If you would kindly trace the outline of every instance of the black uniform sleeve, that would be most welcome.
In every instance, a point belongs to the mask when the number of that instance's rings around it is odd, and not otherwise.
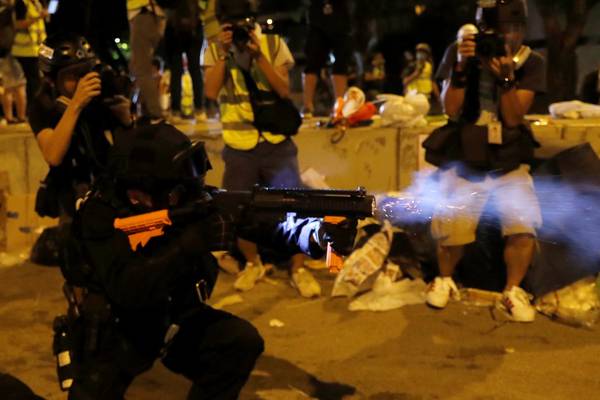
[[[193,265],[187,254],[179,243],[177,235],[170,238],[163,237],[151,239],[150,244],[155,244],[158,240],[160,245],[153,245],[151,252],[132,251],[126,233],[112,228],[115,212],[110,206],[94,199],[87,201],[83,208],[80,222],[84,249],[93,270],[93,282],[103,290],[111,302],[127,309],[135,309],[147,307],[164,300],[176,283],[177,278],[186,273],[188,266]]]
[[[105,292],[110,301],[126,309],[136,309],[151,306],[164,300],[175,286],[177,278],[185,272],[180,268],[190,264],[180,246],[175,243],[170,243],[164,246],[156,246],[154,253],[150,257],[131,250],[128,239],[125,233],[115,229],[114,235],[109,240],[89,240],[84,242],[91,259],[95,279]]]

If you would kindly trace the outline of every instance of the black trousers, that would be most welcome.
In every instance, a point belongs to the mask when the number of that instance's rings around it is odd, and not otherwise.
[[[206,307],[183,323],[162,361],[167,368],[190,379],[193,383],[187,398],[189,400],[232,400],[237,399],[241,390],[254,366],[256,360],[263,351],[264,347],[263,340],[256,329],[248,322],[229,313]],[[156,356],[145,356],[134,351],[132,345],[118,334],[107,340],[111,345],[101,347],[103,351],[97,351],[94,357],[82,363],[79,374],[69,393],[69,400],[122,400],[134,377],[151,368]]]
[[[203,33],[202,26],[198,26],[197,31],[193,34],[178,34],[168,23],[165,32],[165,40],[167,57],[167,61],[170,67],[171,73],[170,89],[171,93],[171,107],[172,111],[181,111],[181,96],[182,92],[181,79],[183,73],[182,54],[186,53],[188,61],[188,69],[192,79],[194,98],[194,105],[196,110],[200,110],[204,108],[204,98],[203,75],[200,64],[200,59],[203,41]]]

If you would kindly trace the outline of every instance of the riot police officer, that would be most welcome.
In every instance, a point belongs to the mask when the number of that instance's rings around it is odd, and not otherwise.
[[[62,380],[70,383],[69,399],[121,399],[132,380],[160,357],[167,368],[188,378],[193,382],[188,399],[236,399],[263,348],[263,340],[255,328],[248,322],[228,313],[214,309],[204,303],[215,283],[218,267],[210,251],[227,248],[234,241],[229,218],[217,212],[198,218],[187,218],[164,228],[164,234],[150,239],[146,244],[132,248],[128,236],[114,225],[115,219],[168,208],[180,208],[206,194],[202,179],[210,165],[202,145],[193,145],[186,136],[170,125],[160,124],[137,128],[128,135],[117,135],[110,163],[111,179],[100,181],[82,203],[75,216],[65,264],[61,268],[68,285],[83,288],[84,295],[73,301],[81,316],[72,318],[68,331],[75,340],[71,350],[74,367],[74,376]],[[301,250],[312,256],[322,256],[325,245],[322,240],[323,227],[318,219],[305,219],[292,223],[286,221],[261,234],[280,249]],[[347,232],[353,239],[355,230]]]

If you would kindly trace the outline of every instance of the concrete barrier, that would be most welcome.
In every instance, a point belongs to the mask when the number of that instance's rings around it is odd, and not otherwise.
[[[377,126],[349,129],[343,134],[335,129],[317,128],[314,124],[306,123],[294,140],[297,144],[299,162],[301,170],[312,167],[325,176],[328,184],[334,188],[350,189],[362,186],[373,192],[400,190],[409,186],[415,172],[429,167],[425,161],[421,143],[433,129],[444,123],[439,121],[421,129],[382,128]],[[2,127],[0,134],[0,251],[11,250],[31,245],[36,238],[36,229],[41,226],[54,224],[52,220],[38,218],[33,210],[35,195],[39,182],[47,172],[47,166],[41,155],[35,139],[27,127]],[[582,120],[578,121],[552,120],[546,115],[529,116],[536,137],[543,146],[536,153],[538,157],[547,158],[562,150],[584,142],[589,142],[600,155],[600,120]],[[220,134],[220,125],[216,122],[196,125],[178,125],[177,127],[193,139],[204,140],[213,168],[207,175],[207,184],[220,186],[224,168],[221,153],[224,146]]]

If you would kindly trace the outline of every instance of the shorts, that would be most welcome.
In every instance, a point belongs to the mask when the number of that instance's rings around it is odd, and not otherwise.
[[[456,168],[452,168],[441,173],[439,198],[432,222],[431,228],[433,237],[443,246],[457,246],[469,244],[476,240],[476,231],[479,220],[488,200],[494,201],[501,225],[503,237],[519,234],[530,234],[535,236],[535,229],[541,227],[542,221],[540,208],[533,184],[528,165],[522,164],[519,168],[501,176],[496,177],[486,176],[483,181],[472,182],[458,176]]]
[[[329,32],[314,26],[310,26],[306,43],[305,51],[306,57],[306,64],[305,73],[319,74],[320,70],[326,66],[329,54],[332,53],[335,59],[332,70],[334,75],[348,75],[348,69],[352,54],[352,47],[351,36],[347,33],[335,33]]]
[[[24,73],[22,68],[18,61],[10,54],[5,57],[0,59],[0,85],[6,89],[14,89],[25,85],[26,81]]]
[[[222,187],[227,190],[251,190],[257,184],[264,186],[278,188],[302,188],[297,158],[297,147],[290,138],[280,143],[274,144],[264,141],[259,143],[253,150],[237,150],[225,145],[222,155],[225,165]]]

